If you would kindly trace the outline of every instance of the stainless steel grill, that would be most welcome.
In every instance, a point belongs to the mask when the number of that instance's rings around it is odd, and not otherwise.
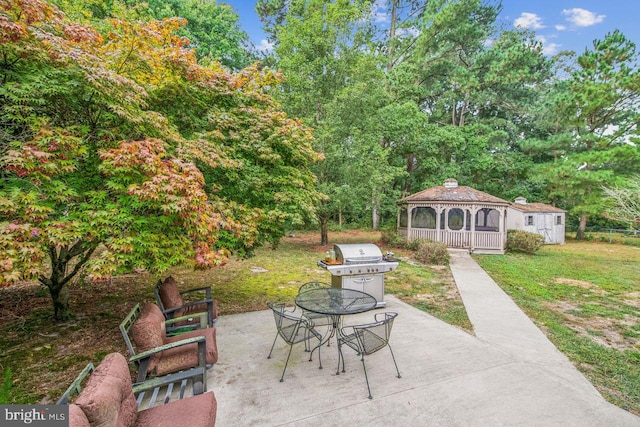
[[[336,256],[336,262],[319,261],[317,265],[332,273],[332,286],[358,290],[368,293],[376,298],[378,307],[384,307],[386,304],[384,300],[384,274],[397,268],[398,264],[397,260],[383,256],[379,248],[374,244],[334,244],[334,249]]]
[[[341,263],[347,265],[373,263],[378,263],[382,261],[382,254],[379,248],[373,244],[334,244],[334,250],[336,254],[336,260]]]

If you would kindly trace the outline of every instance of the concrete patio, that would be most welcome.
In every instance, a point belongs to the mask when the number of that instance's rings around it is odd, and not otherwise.
[[[271,360],[266,358],[276,333],[273,315],[268,311],[222,316],[218,324],[219,363],[208,373],[208,389],[214,391],[218,401],[217,426],[442,426],[640,426],[640,418],[606,402],[594,388],[475,263],[468,254],[453,252],[451,267],[477,336],[468,334],[388,295],[386,308],[345,318],[345,325],[370,321],[376,312],[391,311],[400,313],[394,324],[391,342],[402,377],[398,380],[388,348],[366,358],[373,399],[369,401],[360,357],[345,348],[346,372],[336,376],[337,350],[334,340],[331,346],[322,348],[322,369],[318,369],[317,357],[310,363],[302,345],[294,346],[284,382],[279,382],[288,348],[279,338]]]

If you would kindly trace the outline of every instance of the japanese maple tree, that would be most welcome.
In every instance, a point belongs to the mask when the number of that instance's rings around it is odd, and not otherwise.
[[[201,66],[186,40],[175,34],[186,22],[179,17],[146,23],[112,19],[97,28],[72,22],[54,6],[42,0],[6,0],[0,10],[0,164],[0,287],[35,278],[50,290],[56,320],[70,317],[68,285],[82,270],[93,280],[103,279],[136,266],[159,274],[175,264],[190,263],[198,269],[224,264],[231,251],[245,252],[266,241],[277,242],[287,224],[301,221],[312,213],[317,195],[309,165],[319,157],[311,148],[311,131],[285,115],[267,93],[279,84],[280,76],[251,67],[233,75],[217,63]]]

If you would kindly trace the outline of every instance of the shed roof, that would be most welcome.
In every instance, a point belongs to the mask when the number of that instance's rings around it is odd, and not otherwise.
[[[487,203],[505,205],[510,205],[507,201],[467,186],[459,186],[454,179],[448,179],[443,186],[438,186],[430,188],[408,196],[402,199],[399,203],[410,202],[433,201],[450,202],[466,202]]]
[[[566,211],[562,209],[543,203],[527,203],[525,204],[515,203],[511,203],[510,206],[511,207],[522,212],[526,212],[533,213],[537,212],[544,213],[565,213]]]

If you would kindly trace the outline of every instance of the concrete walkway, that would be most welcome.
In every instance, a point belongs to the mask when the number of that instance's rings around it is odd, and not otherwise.
[[[450,267],[468,315],[473,325],[475,336],[497,349],[501,349],[515,358],[533,364],[564,381],[577,387],[583,392],[600,396],[595,388],[551,342],[510,298],[472,258],[467,251],[450,250],[451,259]]]
[[[374,400],[368,400],[361,361],[355,353],[346,349],[345,354],[347,372],[336,376],[337,352],[335,345],[322,348],[323,369],[318,369],[317,358],[310,363],[302,345],[294,347],[283,384],[279,382],[288,347],[279,339],[271,359],[266,358],[275,334],[274,320],[270,311],[221,316],[218,326],[219,363],[208,373],[208,388],[216,393],[218,403],[217,426],[511,426],[640,426],[640,418],[606,402],[592,386],[479,267],[468,254],[455,252],[452,257],[451,268],[477,336],[470,335],[388,295],[386,308],[377,310],[399,312],[390,340],[403,378],[398,379],[388,350],[384,349],[366,359]],[[371,321],[373,312],[345,318],[346,325]]]

